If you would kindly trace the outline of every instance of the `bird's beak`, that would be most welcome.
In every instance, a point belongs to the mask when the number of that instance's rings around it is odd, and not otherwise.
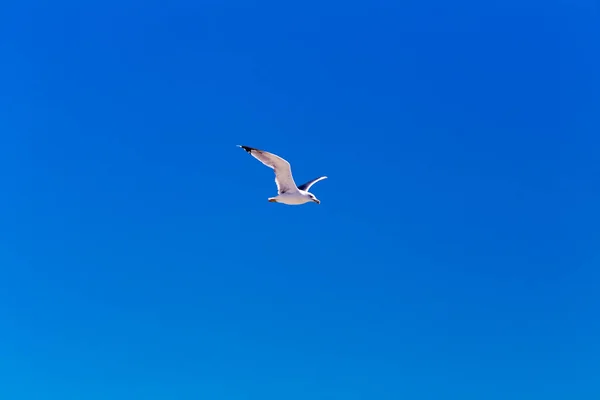
[[[318,204],[320,204],[320,200],[316,199],[313,201]]]

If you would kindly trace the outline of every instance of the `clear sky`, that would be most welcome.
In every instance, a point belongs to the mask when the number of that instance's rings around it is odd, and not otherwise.
[[[10,400],[187,400],[428,399],[495,400],[600,398],[600,134],[600,6],[593,0],[535,1],[416,0],[397,2],[232,2],[174,1],[39,2],[26,1],[0,5],[0,320],[0,398]],[[322,203],[291,207],[266,201],[276,194],[273,172],[237,147],[237,143],[262,148],[290,159],[297,184],[323,174],[330,178],[312,187]]]

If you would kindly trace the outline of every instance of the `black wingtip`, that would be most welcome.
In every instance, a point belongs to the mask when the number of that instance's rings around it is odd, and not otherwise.
[[[241,145],[239,145],[237,146],[245,150],[246,152],[251,153],[252,150],[255,150],[252,148],[247,146]]]

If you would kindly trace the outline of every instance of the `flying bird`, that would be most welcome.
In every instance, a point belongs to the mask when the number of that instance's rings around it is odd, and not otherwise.
[[[288,161],[274,154],[247,146],[237,145],[267,166],[273,169],[275,173],[275,181],[278,191],[278,196],[268,198],[269,202],[283,203],[289,205],[300,205],[310,202],[314,202],[320,205],[320,200],[316,198],[313,194],[308,191],[315,183],[327,178],[326,176],[322,176],[296,187],[291,171],[291,167]]]

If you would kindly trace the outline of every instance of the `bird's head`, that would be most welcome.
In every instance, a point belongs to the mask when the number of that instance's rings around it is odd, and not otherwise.
[[[311,201],[316,202],[314,203],[320,204],[320,200],[315,197],[312,193],[307,193]]]

